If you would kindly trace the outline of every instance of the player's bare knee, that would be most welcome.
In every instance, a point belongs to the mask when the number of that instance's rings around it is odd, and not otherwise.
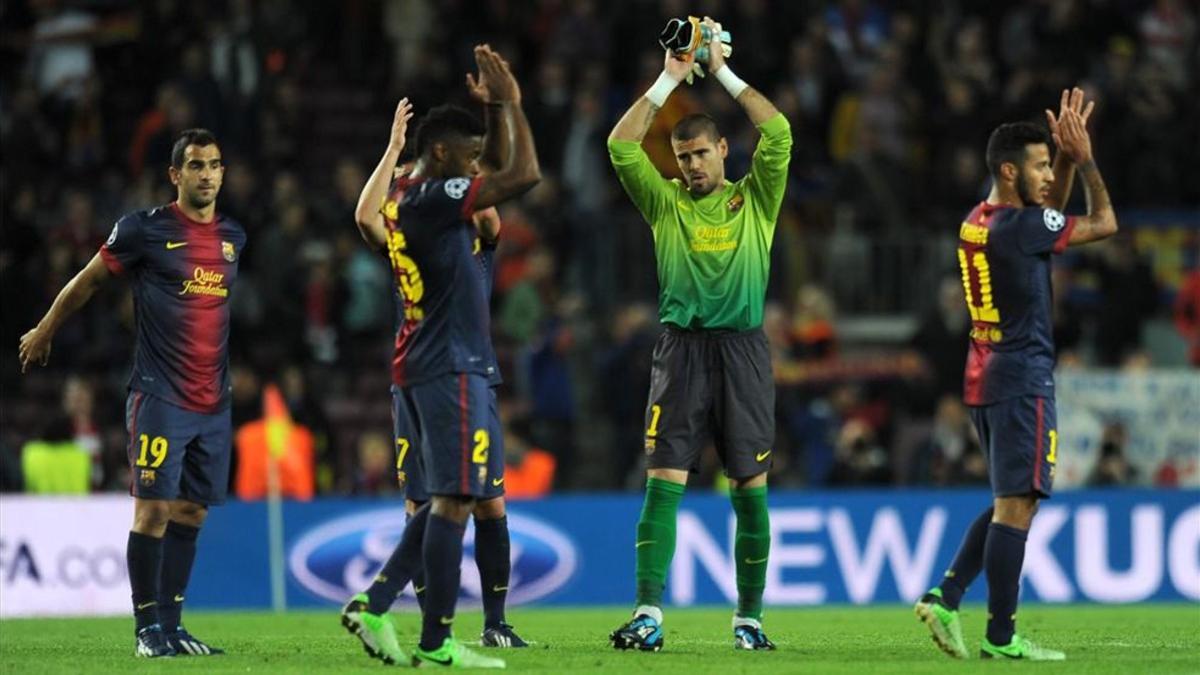
[[[405,499],[405,510],[408,515],[414,515],[426,502],[409,499]]]
[[[1033,517],[1038,507],[1038,498],[1032,494],[1015,496],[999,497],[995,499],[993,522],[1028,531],[1031,525]]]
[[[474,511],[475,499],[469,496],[449,496],[439,495],[432,498],[431,514],[448,519],[460,525],[464,524]]]
[[[208,511],[207,507],[201,504],[185,500],[175,500],[170,503],[170,520],[185,525],[198,528],[202,527],[206,519]]]
[[[688,481],[688,471],[684,469],[652,468],[647,470],[647,474],[648,478],[663,480],[679,484],[686,485]]]
[[[164,500],[144,499],[138,498],[135,502],[134,520],[132,530],[140,534],[157,537],[162,537],[171,514],[170,503]]]
[[[476,520],[493,520],[503,518],[506,514],[505,499],[501,496],[490,499],[478,501],[475,506],[474,511],[474,516]]]
[[[767,486],[767,473],[763,472],[746,478],[730,478],[729,483],[731,488],[740,490]]]

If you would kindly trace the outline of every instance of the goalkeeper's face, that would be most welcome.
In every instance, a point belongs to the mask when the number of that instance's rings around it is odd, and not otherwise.
[[[687,187],[693,196],[705,196],[724,183],[724,161],[728,153],[728,147],[725,138],[714,139],[706,133],[690,139],[671,139],[673,151]]]

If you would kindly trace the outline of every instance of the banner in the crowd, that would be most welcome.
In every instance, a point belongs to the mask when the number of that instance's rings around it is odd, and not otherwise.
[[[768,605],[911,602],[940,579],[968,525],[991,500],[988,492],[966,491],[775,492],[770,495],[772,539],[765,598]],[[1028,539],[1021,593],[1026,601],[1114,603],[1171,600],[1200,600],[1200,491],[1113,490],[1109,491],[1064,491],[1042,504]],[[0,498],[0,616],[129,612],[123,555],[131,510],[128,497],[113,496],[82,501],[11,497]],[[510,604],[626,605],[632,602],[634,583],[634,528],[642,502],[639,495],[561,496],[509,505],[512,565]],[[334,499],[284,505],[287,600],[290,607],[333,607],[369,584],[403,532],[405,520],[400,501]],[[263,503],[234,503],[212,510],[202,535],[187,602],[193,608],[265,608],[270,606],[267,516]],[[686,496],[679,514],[676,551],[667,582],[666,601],[674,605],[731,604],[736,598],[733,546],[735,523],[726,497],[698,492]],[[461,596],[466,606],[478,603],[480,583],[474,560],[473,529],[467,528]],[[967,599],[983,600],[985,583],[974,584]]]
[[[33,497],[0,495],[0,617],[52,615],[104,615],[131,611],[131,597],[126,565],[126,544],[133,513],[133,501],[126,496],[82,497]]]
[[[1058,464],[1054,485],[1059,488],[1086,485],[1106,452],[1120,452],[1135,470],[1133,482],[1139,485],[1170,484],[1191,487],[1200,486],[1200,371],[1179,370],[1173,371],[1160,370],[1139,372],[1095,371],[1062,369],[1056,373],[1058,436]]]

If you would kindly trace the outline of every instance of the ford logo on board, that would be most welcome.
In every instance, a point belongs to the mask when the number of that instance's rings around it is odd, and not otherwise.
[[[339,603],[367,588],[393,551],[405,528],[405,515],[400,507],[358,513],[328,521],[305,531],[291,548],[288,559],[291,575],[301,586],[318,596]],[[508,598],[510,604],[527,603],[546,596],[564,585],[572,576],[576,568],[576,550],[569,538],[556,528],[540,520],[509,511],[508,515],[512,564]],[[471,523],[465,535],[460,599],[477,602],[481,596],[481,587],[473,553],[474,527]],[[405,596],[412,597],[411,584],[405,591]]]

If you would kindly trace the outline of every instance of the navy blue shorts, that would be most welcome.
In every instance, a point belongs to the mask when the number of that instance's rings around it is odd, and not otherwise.
[[[398,477],[408,499],[427,502],[430,495],[453,495],[489,499],[503,494],[503,441],[494,394],[483,375],[457,373],[448,375],[393,391],[393,418],[396,441]]]
[[[181,499],[205,505],[216,505],[224,502],[227,493],[232,443],[231,409],[209,414],[190,411],[141,392],[131,391],[127,399],[126,426],[130,438],[127,452],[131,473],[130,495],[146,499]]]
[[[981,442],[982,449],[988,458],[990,478],[993,494],[998,497],[1034,494],[1043,497],[1050,497],[1055,469],[1057,445],[1056,410],[1054,399],[1026,396],[1002,401],[987,406],[971,407],[970,413]]]

